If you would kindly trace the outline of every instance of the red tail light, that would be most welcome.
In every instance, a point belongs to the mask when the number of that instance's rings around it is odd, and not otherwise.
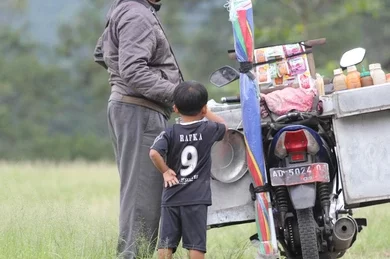
[[[305,132],[303,130],[300,130],[296,131],[286,132],[286,135],[284,140],[284,144],[287,152],[290,156],[291,162],[302,162],[307,160],[307,154],[306,154],[308,143]]]
[[[304,152],[307,150],[308,141],[305,134],[303,130],[297,130],[299,131],[294,131],[286,132],[284,143],[287,153]]]
[[[305,129],[293,131],[286,131],[282,133],[277,142],[275,148],[274,154],[281,159],[283,159],[289,156],[291,162],[302,162],[307,160],[307,155],[310,154],[314,155],[319,151],[320,147],[315,139],[312,134]]]

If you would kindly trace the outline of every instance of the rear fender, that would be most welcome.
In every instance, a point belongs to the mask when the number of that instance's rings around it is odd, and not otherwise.
[[[295,210],[299,210],[304,209],[311,208],[315,206],[316,196],[316,184],[314,183],[309,183],[311,184],[306,184],[291,186],[287,187],[291,201]]]

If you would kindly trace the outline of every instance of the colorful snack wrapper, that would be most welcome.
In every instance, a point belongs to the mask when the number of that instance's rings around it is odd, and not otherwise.
[[[296,75],[304,73],[307,69],[305,60],[303,56],[298,56],[296,57],[295,57],[288,59],[288,65],[290,73],[290,75]]]
[[[296,43],[298,44],[293,44],[283,45],[283,49],[286,57],[288,57],[296,54],[304,52],[303,51],[303,49],[302,49],[300,44]]]

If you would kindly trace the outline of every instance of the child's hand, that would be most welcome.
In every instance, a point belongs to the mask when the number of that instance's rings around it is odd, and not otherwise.
[[[163,175],[164,180],[164,184],[165,188],[175,186],[173,185],[179,184],[179,182],[176,176],[176,174],[172,169],[168,169]]]

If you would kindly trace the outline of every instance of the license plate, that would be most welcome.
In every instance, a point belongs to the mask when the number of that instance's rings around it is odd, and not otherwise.
[[[315,164],[303,165],[294,167],[284,168],[271,168],[270,170],[271,186],[290,186],[310,183],[321,182],[329,182],[330,180],[329,172],[329,168],[327,163],[313,163]]]

